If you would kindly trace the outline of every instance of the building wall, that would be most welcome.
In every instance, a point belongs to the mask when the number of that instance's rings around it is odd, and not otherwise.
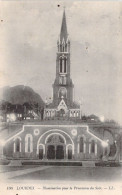
[[[74,161],[81,160],[101,160],[103,156],[104,149],[102,145],[102,140],[101,140],[88,132],[88,126],[66,125],[24,125],[22,131],[9,139],[8,140],[5,145],[4,150],[4,155],[5,155],[10,158],[16,158],[35,159],[39,159],[39,148],[42,147],[43,149],[43,160],[47,159],[47,148],[48,144],[46,143],[46,139],[52,135],[57,135],[63,137],[66,141],[66,142],[63,146],[65,155],[64,159],[68,160],[68,154],[69,150],[71,151],[72,155],[72,159],[69,160],[76,160]],[[32,139],[32,148],[27,153],[26,140],[26,136],[27,136],[30,135]],[[17,139],[21,141],[20,142],[21,147],[18,147],[19,151],[16,151],[16,143]],[[80,138],[84,139],[83,145],[83,149],[84,150],[80,151]],[[94,140],[95,145],[94,152],[92,152],[90,148],[91,148],[92,140]],[[59,143],[54,143],[55,146],[60,145],[60,143]]]

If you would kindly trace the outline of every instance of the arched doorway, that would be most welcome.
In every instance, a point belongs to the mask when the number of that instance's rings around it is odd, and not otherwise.
[[[46,140],[46,145],[47,159],[53,159],[51,160],[56,159],[64,159],[65,157],[65,153],[66,141],[64,137],[60,134],[52,134],[48,136]]]
[[[39,145],[39,159],[43,160],[41,159],[43,159],[44,151],[43,145]]]
[[[68,159],[72,159],[72,145],[69,144],[67,147]]]
[[[59,111],[59,115],[60,117],[64,117],[65,115],[65,110],[64,109],[60,109]]]
[[[53,159],[51,160],[60,159],[68,159],[68,148],[71,144],[72,148],[69,152],[71,157],[69,157],[69,159],[73,158],[74,154],[74,143],[70,135],[66,132],[62,130],[56,129],[52,129],[43,133],[39,138],[37,142],[37,155],[39,158],[39,148],[41,144],[43,147],[43,159]]]

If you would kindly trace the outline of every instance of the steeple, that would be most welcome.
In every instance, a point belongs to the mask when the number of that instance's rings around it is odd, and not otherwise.
[[[63,13],[62,23],[60,35],[60,40],[62,43],[63,37],[65,42],[67,41],[68,34],[67,33],[67,29],[66,20],[65,9]]]
[[[66,52],[70,53],[70,41],[68,37],[67,29],[66,20],[65,10],[64,9],[63,15],[61,29],[59,38],[57,42],[58,52],[61,53],[66,53]]]
[[[75,105],[73,101],[73,90],[74,86],[72,82],[72,80],[70,76],[70,41],[68,37],[67,29],[66,20],[65,10],[64,9],[62,21],[60,34],[57,42],[57,46],[58,52],[57,50],[56,65],[56,77],[53,86],[53,100],[52,104],[48,105],[48,106],[45,110],[45,116],[50,118],[51,116],[52,118],[55,117],[78,117],[79,110]]]

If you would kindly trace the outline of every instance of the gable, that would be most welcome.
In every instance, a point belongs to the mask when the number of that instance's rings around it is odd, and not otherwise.
[[[62,99],[59,104],[58,106],[58,110],[61,110],[62,109],[66,111],[67,110],[67,106],[64,100]]]

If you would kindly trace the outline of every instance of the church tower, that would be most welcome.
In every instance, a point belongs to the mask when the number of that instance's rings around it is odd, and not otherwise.
[[[57,42],[57,51],[56,68],[56,77],[53,86],[53,101],[55,106],[58,106],[62,99],[64,101],[67,106],[68,107],[72,106],[73,100],[73,86],[72,81],[70,77],[70,41],[68,37],[66,20],[65,11],[66,10],[64,10],[62,22],[60,34],[59,38]]]
[[[53,99],[52,103],[48,104],[45,109],[44,112],[45,119],[46,118],[52,118],[59,117],[72,118],[76,117],[79,118],[80,116],[80,110],[79,105],[75,104],[73,101],[73,92],[74,84],[73,86],[72,80],[70,76],[70,41],[68,36],[65,11],[64,9],[61,27],[60,34],[59,38],[57,42],[57,47],[56,66],[56,77],[53,86]]]

